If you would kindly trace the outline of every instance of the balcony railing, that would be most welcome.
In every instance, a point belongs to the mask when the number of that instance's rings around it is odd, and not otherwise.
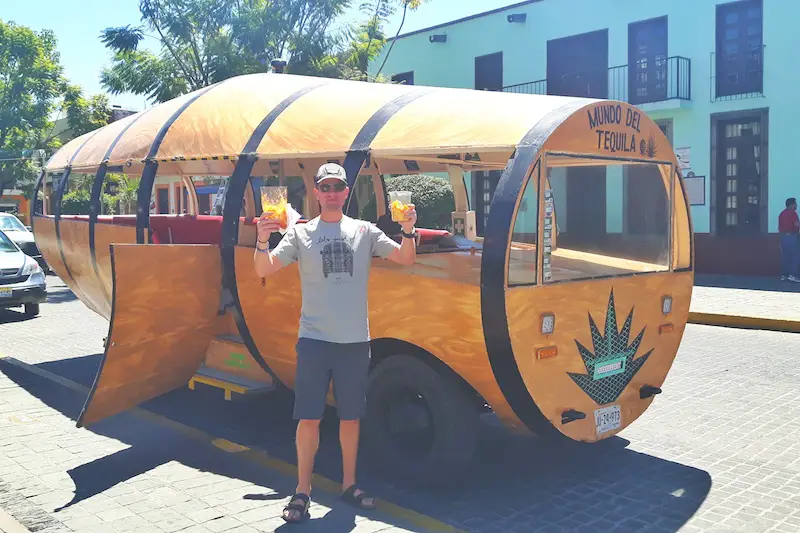
[[[710,70],[710,97],[711,101],[734,100],[765,97],[763,84],[764,76],[765,52],[766,46],[763,45],[748,51],[732,53],[728,52],[711,52]]]
[[[502,89],[505,92],[543,95],[547,94],[547,80],[545,79],[530,82],[507,86]]]
[[[650,62],[642,61],[634,65],[624,65],[593,72],[588,71],[579,75],[563,76],[554,83],[546,79],[503,87],[503,91],[530,94],[560,94],[572,96],[615,99],[628,102],[635,105],[672,100],[691,100],[691,60],[680,55],[667,58],[657,59]]]

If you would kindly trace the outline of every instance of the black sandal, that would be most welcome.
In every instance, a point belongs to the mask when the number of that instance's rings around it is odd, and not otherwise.
[[[375,509],[376,505],[375,498],[363,491],[359,494],[355,496],[355,491],[358,490],[356,485],[352,485],[341,494],[340,498],[347,503],[363,510],[370,510]],[[365,505],[363,502],[364,499],[373,499],[373,505]]]
[[[310,514],[308,510],[310,503],[310,498],[307,494],[297,493],[292,496],[289,504],[284,507],[282,517],[287,523],[297,523],[302,522],[310,518]],[[297,511],[301,515],[297,518],[290,518],[286,515],[287,511]],[[303,504],[291,503],[297,500],[305,502]]]

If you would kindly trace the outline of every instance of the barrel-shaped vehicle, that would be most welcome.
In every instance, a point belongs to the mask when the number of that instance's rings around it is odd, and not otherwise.
[[[351,188],[346,214],[369,219],[395,239],[401,228],[388,217],[386,177],[419,173],[447,178],[453,189],[454,207],[449,230],[419,228],[417,262],[408,268],[375,258],[368,286],[372,360],[363,440],[378,464],[396,477],[440,479],[465,469],[474,449],[479,415],[491,410],[509,429],[591,443],[615,435],[637,419],[657,396],[676,355],[687,320],[693,282],[693,240],[689,209],[676,157],[662,130],[639,108],[616,101],[348,81],[279,74],[255,74],[232,78],[129,116],[71,141],[50,158],[38,183],[31,223],[46,261],[87,306],[110,321],[103,360],[77,424],[83,427],[177,388],[204,383],[223,387],[226,396],[293,386],[301,292],[296,264],[263,281],[253,269],[259,187],[266,183],[292,184],[290,199],[305,221],[320,214],[311,191],[315,169],[329,160],[344,165]],[[139,180],[132,215],[110,213],[101,201],[113,173]],[[88,214],[62,214],[62,200],[78,178],[92,180]],[[196,177],[219,180],[218,213],[200,214]],[[164,214],[153,196],[160,188],[174,189],[183,198]]]

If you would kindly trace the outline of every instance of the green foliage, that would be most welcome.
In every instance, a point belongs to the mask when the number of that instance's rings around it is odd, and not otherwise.
[[[88,99],[84,98],[80,87],[73,85],[67,85],[64,97],[64,107],[66,111],[69,129],[66,133],[70,138],[74,138],[107,125],[110,121],[112,115],[108,99],[105,95],[96,95]]]
[[[65,194],[62,200],[62,214],[69,215],[73,215],[88,214],[90,209],[90,196],[88,192],[81,190],[74,190]]]
[[[237,75],[269,71],[272,59],[287,59],[286,72],[298,74],[335,75],[342,38],[329,34],[328,30],[333,21],[344,13],[351,0],[139,0],[143,25],[139,27],[126,26],[106,29],[100,38],[114,54],[112,65],[103,71],[100,82],[113,94],[128,92],[145,96],[156,102],[162,102]],[[146,31],[160,41],[161,49],[158,54],[138,49]]]
[[[387,193],[393,191],[410,191],[412,195],[412,201],[417,211],[418,218],[417,227],[433,229],[451,229],[451,215],[455,208],[455,201],[453,191],[449,181],[435,176],[425,175],[402,175],[385,179]]]
[[[54,34],[50,31],[35,32],[29,28],[0,20],[0,152],[18,157],[25,151],[39,149],[55,149],[59,142],[52,136],[53,124],[49,118],[62,88],[61,68]],[[0,189],[17,187],[29,192],[37,175],[37,167],[29,158],[10,161],[0,161]]]
[[[104,212],[108,214],[124,214],[134,212],[137,199],[139,182],[138,178],[129,177],[123,174],[110,173],[106,175],[104,188],[114,190],[114,194],[104,192],[100,198],[104,207]]]
[[[451,216],[456,204],[452,186],[448,180],[423,174],[411,174],[386,178],[386,192],[395,191],[411,191],[411,200],[417,211],[417,226],[421,228],[436,229],[449,229],[452,224]],[[370,194],[370,200],[365,205],[360,206],[359,217],[365,220],[375,220],[377,216],[375,206],[375,196]]]
[[[90,209],[90,196],[94,175],[90,174],[71,174],[68,179],[67,185],[68,191],[66,191],[62,199],[62,214],[69,215],[84,215],[89,213]]]
[[[401,22],[391,43],[375,76],[377,77],[381,76],[382,71],[391,52],[403,27],[409,10],[416,11],[426,0],[374,0],[375,3],[379,5],[383,4],[383,12],[386,13],[385,18],[394,13],[395,6],[391,4],[396,2],[402,9],[402,15]]]

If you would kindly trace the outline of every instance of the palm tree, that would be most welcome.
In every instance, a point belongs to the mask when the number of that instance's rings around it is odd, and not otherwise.
[[[403,27],[405,22],[408,10],[416,11],[425,0],[395,0],[399,1],[403,9],[401,22],[386,54],[381,65],[376,74],[376,77],[380,75]],[[385,5],[388,4],[389,0],[377,0],[377,3]]]

